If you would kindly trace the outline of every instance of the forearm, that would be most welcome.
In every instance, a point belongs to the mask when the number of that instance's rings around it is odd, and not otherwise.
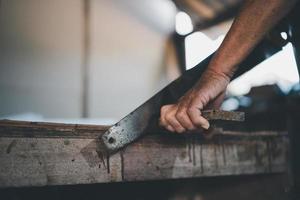
[[[209,128],[209,123],[205,118],[201,116],[201,110],[212,103],[216,103],[220,105],[224,91],[237,67],[271,28],[288,12],[297,0],[247,0],[246,3],[239,14],[236,18],[229,32],[221,45],[214,55],[207,69],[196,84],[175,104],[166,105],[161,108],[161,124],[169,131],[181,133],[187,130],[194,130],[200,127],[207,129]]]
[[[221,45],[215,54],[209,65],[208,69],[213,71],[216,73],[226,77],[231,78],[233,74],[238,66],[249,54],[252,50],[263,38],[266,33],[282,18],[283,18],[297,1],[298,0],[247,0],[241,10],[239,14],[235,19],[229,31]]]

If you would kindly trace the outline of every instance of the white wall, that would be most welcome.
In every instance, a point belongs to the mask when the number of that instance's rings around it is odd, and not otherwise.
[[[9,0],[1,0],[0,35],[0,115],[16,114],[26,112],[33,112],[40,113],[47,117],[80,117],[80,112],[79,108],[80,100],[80,74],[81,52],[81,26],[82,22],[81,11],[81,0]]]
[[[130,9],[121,4],[116,4],[115,1],[95,0],[92,3],[92,40],[91,69],[90,73],[91,81],[91,94],[89,112],[91,117],[115,117],[120,118],[127,114],[152,95],[162,86],[161,81],[163,78],[162,67],[163,52],[167,35],[163,30],[159,30],[156,26],[151,26],[140,18],[136,18],[135,13],[130,13]],[[147,7],[143,7],[142,3],[138,3],[140,9],[147,9]],[[157,24],[159,24],[159,20],[153,13],[152,18],[157,20]]]
[[[48,118],[77,118],[81,116],[82,48],[82,30],[83,0],[1,0],[0,35],[0,116],[25,112],[32,112],[39,113]],[[118,119],[125,115],[152,95],[166,83],[162,62],[166,39],[174,27],[175,8],[166,0],[155,0],[151,1],[143,0],[91,0],[91,54],[89,58],[89,84],[88,109],[89,117],[113,118]]]

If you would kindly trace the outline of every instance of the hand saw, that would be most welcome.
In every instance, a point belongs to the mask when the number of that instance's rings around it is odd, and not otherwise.
[[[132,112],[110,128],[102,135],[102,140],[108,151],[115,151],[127,145],[146,133],[159,130],[158,120],[160,115],[160,109],[163,105],[175,103],[182,96],[191,88],[201,76],[201,75],[205,70],[209,63],[213,55],[212,54],[193,68],[185,72],[177,79],[172,82]],[[281,50],[281,47],[275,46],[267,40],[263,40],[241,64],[239,68],[235,74],[234,78],[249,70],[270,56]]]

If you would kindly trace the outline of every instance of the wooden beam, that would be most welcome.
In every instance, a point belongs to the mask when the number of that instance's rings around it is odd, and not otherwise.
[[[200,134],[183,135],[169,134],[149,134],[114,155],[107,154],[98,138],[107,130],[108,126],[82,125],[73,125],[48,123],[20,122],[4,120],[0,122],[0,187],[11,187],[57,185],[102,183],[108,182],[172,179],[183,178],[215,176],[285,172],[287,157],[287,139],[285,133],[265,131],[267,132],[243,133],[247,136],[242,136],[241,132],[223,131],[221,135],[210,140],[204,140]]]
[[[202,16],[206,19],[211,19],[215,18],[217,13],[216,13],[212,7],[208,5],[204,2],[203,1],[191,0],[185,0],[184,3],[195,12],[200,16]]]

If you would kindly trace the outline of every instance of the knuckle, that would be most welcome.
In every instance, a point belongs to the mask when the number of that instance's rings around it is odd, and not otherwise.
[[[177,129],[181,127],[179,123],[177,121],[173,115],[169,114],[167,116],[166,114],[166,119],[168,123],[172,125],[173,127]]]
[[[202,103],[198,106],[203,107],[203,105],[207,104],[209,100],[209,97],[206,95],[202,93],[199,93],[197,96],[199,103]]]
[[[161,114],[164,114],[166,112],[167,108],[167,106],[162,106],[160,110]]]
[[[178,120],[181,120],[185,118],[185,113],[180,111],[181,112],[177,112],[175,116]]]
[[[173,120],[173,118],[171,114],[167,114],[166,113],[165,118],[168,122],[172,122]]]
[[[160,108],[160,111],[161,115],[164,113],[164,106]]]
[[[193,126],[186,117],[184,114],[183,116],[181,116],[177,117],[177,120],[181,123],[182,127],[186,128],[190,130],[194,127]]]
[[[195,111],[195,109],[191,107],[187,109],[187,113],[190,115],[193,115]]]

